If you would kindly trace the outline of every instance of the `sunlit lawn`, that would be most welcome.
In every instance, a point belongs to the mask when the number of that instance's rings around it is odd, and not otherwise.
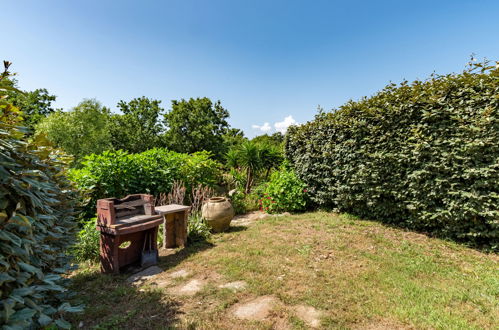
[[[452,243],[376,223],[328,213],[318,212],[284,217],[273,217],[258,221],[247,227],[235,227],[231,232],[215,235],[211,244],[198,244],[162,257],[159,266],[165,270],[165,276],[175,270],[184,269],[191,273],[187,278],[173,281],[170,287],[193,278],[203,278],[206,282],[204,289],[193,296],[171,295],[169,287],[159,288],[151,281],[135,288],[125,282],[126,276],[99,275],[97,265],[83,266],[74,276],[74,289],[78,291],[77,297],[87,305],[85,313],[73,317],[72,321],[76,327],[83,321],[83,328],[163,328],[167,327],[216,328],[305,328],[305,324],[293,313],[291,306],[310,305],[323,312],[322,328],[422,328],[461,329],[465,328],[488,329],[499,328],[499,256],[487,254]],[[281,302],[266,320],[259,322],[240,321],[231,316],[230,309],[235,303],[263,295],[272,295]],[[237,280],[247,281],[249,287],[237,292],[219,288],[217,285]]]

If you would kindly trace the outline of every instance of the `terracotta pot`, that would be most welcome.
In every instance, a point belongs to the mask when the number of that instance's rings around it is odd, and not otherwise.
[[[228,229],[231,221],[235,213],[233,208],[230,202],[227,198],[223,197],[214,197],[209,199],[203,204],[202,209],[202,215],[206,222],[211,228],[213,232],[220,232],[224,231]]]

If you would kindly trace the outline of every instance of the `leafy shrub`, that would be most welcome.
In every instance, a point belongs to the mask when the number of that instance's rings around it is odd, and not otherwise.
[[[75,182],[79,189],[85,192],[88,197],[86,204],[86,214],[91,217],[95,215],[95,207],[97,199],[111,197],[123,197],[129,194],[140,193],[148,193],[158,197],[160,193],[169,193],[175,180],[183,181],[186,186],[188,195],[194,186],[201,185],[212,187],[219,181],[220,173],[220,164],[210,158],[210,154],[206,152],[200,152],[189,155],[178,153],[164,149],[152,149],[139,154],[132,154],[122,151],[107,151],[99,155],[94,154],[86,157],[82,169],[72,169],[70,178]]]
[[[269,182],[266,186],[263,196],[260,201],[260,208],[268,213],[276,213],[286,211],[302,211],[306,209],[308,201],[308,198],[306,186],[296,175],[292,170],[284,168],[277,171],[272,174]]]
[[[321,113],[313,121],[299,127],[291,127],[286,138],[286,154],[297,174],[309,187],[313,201],[320,205],[331,207],[365,217],[377,219],[478,244],[488,244],[497,248],[499,239],[499,115],[499,69],[485,64],[478,64],[478,70],[467,70],[462,73],[431,77],[426,81],[404,82],[398,86],[391,84],[374,96],[355,102],[351,101],[331,113]]]
[[[246,208],[245,197],[247,195],[240,191],[237,191],[230,196],[230,200],[236,214],[243,214],[247,212],[247,206]]]
[[[75,258],[78,262],[89,261],[97,261],[99,258],[99,241],[100,233],[96,229],[96,218],[85,221],[83,227],[79,232],[77,236],[77,240],[75,244],[72,249],[72,253]]]
[[[65,156],[47,146],[42,136],[29,143],[24,140],[24,129],[20,128],[19,110],[6,102],[4,98],[8,85],[4,86],[9,74],[6,70],[0,77],[0,165],[0,323],[6,329],[40,328],[52,325],[68,329],[71,325],[62,318],[62,313],[80,310],[65,302],[67,295],[66,288],[68,280],[62,277],[70,268],[70,257],[65,253],[73,242],[76,230],[75,211],[75,197],[70,184],[65,175]]]
[[[188,224],[188,238],[189,242],[195,242],[206,241],[211,237],[210,228],[204,221],[200,213],[194,213],[189,217]]]

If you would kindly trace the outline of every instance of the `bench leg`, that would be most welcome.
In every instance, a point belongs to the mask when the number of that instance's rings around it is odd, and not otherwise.
[[[175,247],[175,218],[174,214],[166,214],[164,217],[163,248],[171,248]]]
[[[101,233],[100,238],[100,253],[101,273],[108,273],[119,274],[119,264],[118,251],[119,245],[117,236]]]
[[[188,213],[187,211],[183,211],[175,214],[175,242],[176,246],[181,247],[185,247],[185,246],[187,242],[187,223]]]

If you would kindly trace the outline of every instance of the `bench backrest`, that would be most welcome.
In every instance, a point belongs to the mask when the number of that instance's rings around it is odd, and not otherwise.
[[[122,199],[113,198],[99,199],[97,202],[97,219],[99,225],[104,226],[109,226],[115,224],[122,218],[138,215],[155,215],[154,204],[154,198],[152,195],[142,194],[136,194],[132,195],[129,195]]]

